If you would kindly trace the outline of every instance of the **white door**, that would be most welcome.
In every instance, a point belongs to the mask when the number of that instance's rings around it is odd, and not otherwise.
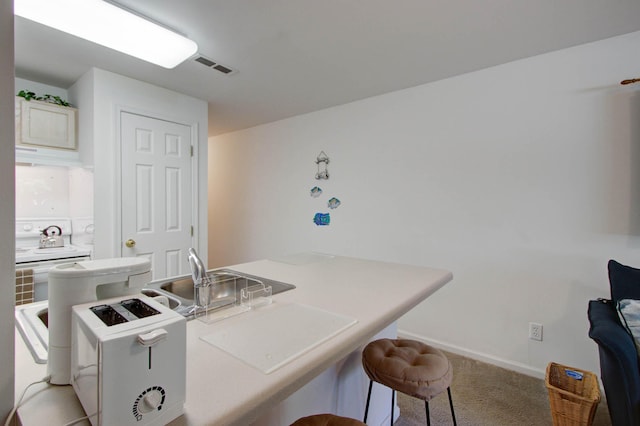
[[[193,245],[192,216],[192,196],[191,127],[184,125],[131,113],[121,112],[121,145],[122,209],[121,213],[122,233],[122,256],[145,256],[151,260],[153,279],[157,279],[189,273],[187,254],[188,248]]]

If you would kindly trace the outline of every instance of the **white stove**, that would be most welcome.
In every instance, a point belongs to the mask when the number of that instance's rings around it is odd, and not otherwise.
[[[92,259],[93,226],[91,218],[83,218],[78,224],[78,229],[73,229],[71,218],[16,218],[16,251],[15,255],[16,270],[33,270],[34,282],[34,295],[35,301],[46,300],[48,296],[47,284],[48,280],[48,271],[51,267],[61,263],[65,263]],[[57,227],[61,230],[62,245],[58,247],[52,247],[40,248],[40,243],[42,231],[51,227]],[[72,244],[75,233],[83,244]],[[90,238],[86,235],[88,230],[91,234]]]
[[[62,259],[85,258],[91,255],[91,251],[86,248],[78,247],[71,245],[67,245],[63,247],[51,248],[43,248],[41,249],[36,247],[26,248],[20,248],[16,247],[16,265],[21,265],[21,264],[45,261]]]

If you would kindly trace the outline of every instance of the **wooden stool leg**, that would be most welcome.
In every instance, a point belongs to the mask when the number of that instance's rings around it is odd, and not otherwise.
[[[368,390],[368,394],[367,398],[365,411],[364,418],[363,422],[366,423],[367,419],[369,406],[372,387],[373,382],[374,381],[370,380],[369,388]]]
[[[392,392],[391,407],[391,412],[390,425],[393,426],[394,416],[394,407],[395,403],[394,399],[395,395],[395,390],[391,388]]]
[[[430,426],[430,417],[429,408],[429,404],[427,400],[425,400],[425,409],[427,422],[427,426]]]
[[[455,416],[454,409],[453,405],[451,392],[450,387],[447,388],[449,400],[452,417],[454,426],[457,426],[457,424]]]

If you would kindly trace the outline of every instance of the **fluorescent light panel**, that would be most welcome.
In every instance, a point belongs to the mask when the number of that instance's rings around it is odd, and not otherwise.
[[[173,68],[197,52],[197,44],[192,40],[109,3],[99,0],[14,0],[14,14],[22,17],[141,59],[169,69]]]

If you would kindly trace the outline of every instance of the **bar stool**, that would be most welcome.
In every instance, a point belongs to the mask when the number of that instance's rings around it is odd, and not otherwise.
[[[353,419],[339,416],[331,414],[317,414],[298,419],[290,426],[367,426],[358,420]]]
[[[452,417],[454,426],[457,426],[453,405],[450,387],[453,377],[453,372],[451,364],[442,351],[420,342],[407,339],[379,339],[368,344],[365,348],[362,355],[363,367],[370,380],[364,418],[366,424],[373,382],[377,382],[392,389],[391,414],[391,424],[393,424],[395,391],[424,400],[427,420],[427,425],[430,425],[429,401],[447,389]]]

